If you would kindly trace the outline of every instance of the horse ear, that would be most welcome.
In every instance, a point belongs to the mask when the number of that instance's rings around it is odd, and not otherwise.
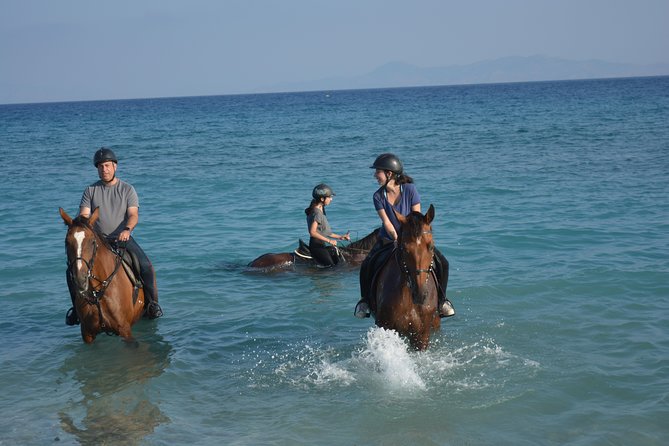
[[[91,227],[94,226],[99,216],[99,207],[96,207],[89,218],[89,224]]]
[[[401,225],[405,224],[407,220],[405,216],[404,216],[398,212],[393,208],[393,211],[398,220]]]
[[[433,221],[435,214],[435,210],[433,205],[431,203],[430,206],[425,216],[427,224],[429,224]]]
[[[59,212],[65,224],[65,225],[70,226],[72,223],[72,219],[65,211],[61,206],[59,209]]]

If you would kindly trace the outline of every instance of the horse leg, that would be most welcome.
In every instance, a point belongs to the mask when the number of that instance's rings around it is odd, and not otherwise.
[[[124,342],[131,344],[136,343],[136,341],[132,335],[131,328],[129,325],[123,325],[118,328],[118,332],[119,336],[123,339]]]
[[[423,351],[427,349],[429,342],[429,330],[425,330],[419,333],[413,333],[410,340],[410,343],[415,350],[419,351]]]
[[[439,330],[440,330],[440,325],[441,321],[440,317],[434,317],[432,321],[431,328],[432,331],[435,332]]]
[[[135,348],[139,347],[139,341],[137,341],[134,337],[130,336],[129,338],[123,337],[122,339],[125,345],[129,347]]]

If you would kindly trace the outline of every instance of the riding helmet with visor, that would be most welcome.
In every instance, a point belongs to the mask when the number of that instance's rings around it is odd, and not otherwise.
[[[112,150],[108,148],[103,147],[96,151],[93,160],[94,164],[97,169],[98,164],[109,161],[113,161],[115,163],[119,163],[115,154]]]
[[[403,170],[403,165],[399,158],[395,155],[391,153],[385,153],[378,156],[370,168],[383,170],[386,171],[390,171],[396,174],[402,174]]]
[[[335,195],[336,195],[330,186],[326,185],[328,184],[320,183],[322,184],[318,184],[313,190],[312,193],[312,198],[317,199],[331,197]]]

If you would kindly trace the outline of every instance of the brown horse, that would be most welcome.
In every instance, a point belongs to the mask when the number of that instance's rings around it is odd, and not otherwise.
[[[434,216],[434,208],[431,204],[425,216],[419,212],[413,212],[405,217],[395,212],[401,225],[399,233],[397,246],[389,259],[376,276],[374,286],[376,290],[371,309],[378,327],[392,329],[408,339],[411,346],[417,350],[425,350],[428,346],[431,332],[440,329],[440,319],[438,313],[438,297],[437,284],[434,268],[434,245],[431,226]]]
[[[85,343],[92,343],[100,332],[118,335],[128,341],[132,340],[131,327],[142,315],[144,308],[144,293],[142,288],[135,287],[122,265],[121,257],[110,249],[106,240],[92,228],[98,218],[98,207],[94,210],[89,218],[79,216],[73,220],[61,207],[60,214],[68,229],[65,242],[68,265],[67,273],[75,289],[75,309],[81,323],[81,335]]]
[[[280,253],[271,253],[263,254],[252,261],[246,266],[253,268],[268,270],[291,267],[297,264],[315,265],[315,263],[308,254],[302,253],[299,247],[294,252]],[[353,265],[359,265],[366,257],[370,250],[376,242],[379,229],[378,228],[362,239],[352,242],[348,245],[343,247],[338,247],[339,256],[345,263]]]

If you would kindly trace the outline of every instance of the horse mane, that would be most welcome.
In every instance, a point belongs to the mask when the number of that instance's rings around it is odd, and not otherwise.
[[[414,239],[417,239],[421,234],[423,230],[423,225],[425,221],[422,213],[416,211],[412,211],[406,218],[406,222],[402,226],[402,232],[405,232]]]
[[[82,215],[78,215],[77,217],[72,220],[72,227],[77,226],[86,228],[92,231],[96,237],[103,242],[106,247],[112,250],[112,247],[107,239],[101,231],[95,227],[90,225],[90,217],[86,217]]]
[[[75,226],[84,226],[88,228],[93,229],[90,224],[89,221],[91,219],[80,214],[77,217],[72,220],[72,225]]]
[[[380,228],[377,228],[368,235],[363,238],[352,242],[347,246],[342,249],[363,250],[369,250],[373,247],[377,240]]]

